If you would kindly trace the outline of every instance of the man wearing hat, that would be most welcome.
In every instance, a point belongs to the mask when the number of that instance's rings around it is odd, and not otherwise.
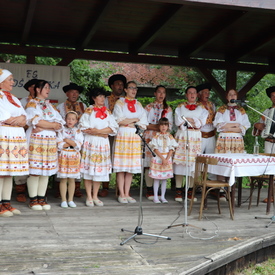
[[[214,104],[214,103],[209,101],[211,87],[213,86],[209,83],[204,83],[202,84],[201,84],[196,87],[198,92],[198,100],[202,105],[208,112],[208,116],[205,125],[201,127],[202,141],[202,145],[201,149],[202,149],[201,153],[207,153],[209,154],[214,153],[216,144],[216,139],[215,135],[216,133],[216,129],[213,125],[213,123],[215,116],[216,108]],[[211,180],[217,180],[217,176],[209,173],[207,177]],[[220,200],[225,200],[225,197],[223,193],[220,193]],[[217,196],[216,192],[214,192],[210,193],[216,197]]]
[[[81,116],[87,107],[83,102],[78,101],[80,93],[82,93],[84,88],[82,86],[78,86],[78,85],[74,83],[70,83],[70,84],[63,87],[63,90],[67,97],[67,99],[65,102],[58,105],[57,108],[59,111],[63,119],[65,119],[65,116],[68,111],[75,111],[78,115],[80,119]]]
[[[124,88],[126,84],[126,78],[124,75],[120,74],[113,74],[108,80],[108,84],[112,91],[110,95],[105,98],[105,105],[112,113],[114,108],[116,102],[122,95],[124,91]],[[104,197],[108,195],[109,186],[109,182],[103,182],[103,187],[101,191],[100,189],[99,196]],[[109,136],[110,147],[111,149],[111,155],[113,146],[114,138],[113,136]]]
[[[275,136],[274,138],[275,132],[275,124],[270,122],[266,117],[262,116],[261,115],[260,121],[254,124],[253,135],[257,136],[261,135],[263,130],[267,127],[270,129],[266,129],[266,133],[264,133],[265,141],[264,145],[265,147],[265,153],[271,154],[275,154]],[[266,116],[269,117],[274,120],[275,106],[275,86],[272,86],[266,89],[266,91],[267,96],[268,96],[272,102],[272,107],[271,107],[267,109],[262,113]],[[267,203],[267,198],[262,201],[266,203]],[[272,201],[273,203],[274,199],[272,196]],[[270,127],[266,124],[270,124],[271,126]]]
[[[57,108],[61,115],[64,120],[65,120],[66,113],[70,111],[73,111],[77,113],[79,118],[81,117],[87,107],[83,102],[79,101],[78,101],[80,93],[82,93],[84,89],[82,86],[78,86],[78,85],[74,83],[70,83],[70,84],[63,87],[63,90],[67,97],[67,99],[65,102],[58,105]],[[82,182],[77,179],[75,183],[75,197],[82,197],[82,193],[80,189],[80,183]],[[57,179],[56,184],[57,192],[56,196],[59,197],[59,183]]]
[[[26,192],[27,188],[26,185],[28,176],[27,175],[25,176],[18,176],[14,177],[15,186],[16,194],[16,200],[19,202],[26,202]],[[29,101],[35,97],[34,87],[38,80],[36,79],[31,79],[25,83],[23,87],[29,92],[29,95],[28,96],[21,99],[20,101],[24,109],[25,107]]]
[[[36,82],[37,84],[38,79],[32,79],[28,81],[24,84],[23,88],[24,87],[29,93],[29,95],[28,96],[23,98],[20,100],[23,107],[25,108],[26,104],[30,101],[29,100],[34,98],[35,97],[35,93],[34,89]]]
[[[105,101],[105,105],[112,113],[116,102],[122,95],[124,91],[124,88],[126,84],[126,78],[124,75],[120,74],[114,74],[109,78],[108,83],[109,87],[113,90],[112,91],[110,95],[106,97]]]

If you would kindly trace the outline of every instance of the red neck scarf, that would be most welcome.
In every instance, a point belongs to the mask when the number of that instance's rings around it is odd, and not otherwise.
[[[15,102],[13,98],[11,93],[6,91],[3,91],[3,92],[7,98],[9,102],[15,106],[20,108],[21,106]]]
[[[125,97],[125,101],[127,104],[128,110],[131,112],[136,112],[136,110],[135,106],[136,100],[129,100],[126,98]]]
[[[168,110],[167,109],[163,109],[163,110],[161,114],[161,118],[166,117],[166,115],[168,112]]]
[[[195,104],[189,104],[184,106],[186,107],[186,108],[192,111],[193,109],[194,111],[197,107],[197,105]]]
[[[96,118],[99,118],[103,120],[104,119],[108,116],[107,115],[105,112],[107,108],[104,106],[100,108],[99,107],[95,107],[93,108],[95,112],[96,110]]]

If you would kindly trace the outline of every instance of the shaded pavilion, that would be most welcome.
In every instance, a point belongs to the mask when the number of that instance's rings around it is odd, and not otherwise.
[[[253,72],[254,74],[239,91],[240,99],[260,80],[268,73],[275,73],[275,35],[274,31],[275,21],[275,0],[260,0],[256,1],[246,0],[233,1],[225,0],[92,0],[73,1],[69,0],[49,0],[45,1],[31,0],[2,0],[0,6],[1,10],[0,27],[0,53],[23,55],[27,56],[27,64],[35,64],[35,56],[52,57],[58,57],[62,60],[56,65],[67,66],[73,59],[80,59],[152,64],[184,66],[195,68],[207,81],[211,82],[215,91],[221,99],[225,100],[225,91],[211,73],[212,69],[221,69],[227,71],[226,88],[236,87],[237,71]]]

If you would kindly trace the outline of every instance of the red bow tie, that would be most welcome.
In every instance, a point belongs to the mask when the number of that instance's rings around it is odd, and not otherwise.
[[[125,101],[127,104],[128,110],[131,112],[136,112],[136,110],[135,106],[136,100],[128,100],[126,97]]]
[[[186,108],[190,110],[194,110],[198,107],[197,106],[196,104],[189,104],[184,106],[186,107]]]
[[[98,112],[96,114],[96,118],[99,118],[103,120],[104,119],[108,116],[107,115],[105,112],[107,108],[104,106],[100,108],[96,107],[94,107],[94,111]]]

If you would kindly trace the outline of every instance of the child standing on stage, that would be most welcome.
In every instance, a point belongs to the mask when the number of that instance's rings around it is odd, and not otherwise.
[[[160,132],[157,132],[155,136],[152,139],[149,145],[156,155],[156,157],[152,157],[149,172],[149,176],[154,179],[153,187],[154,191],[154,196],[153,203],[169,203],[165,198],[167,179],[173,177],[172,154],[174,153],[175,149],[178,145],[173,136],[168,132],[169,126],[169,121],[165,116],[159,120],[159,128]],[[160,181],[162,181],[161,186],[161,197],[159,201],[158,197],[158,192]]]
[[[78,114],[73,111],[68,111],[65,117],[66,124],[62,132],[58,133],[58,144],[59,154],[58,158],[59,162],[59,168],[58,172],[57,177],[61,179],[59,184],[61,199],[61,207],[65,208],[70,207],[74,208],[76,205],[73,200],[75,189],[75,179],[80,178],[80,153],[81,147],[83,143],[84,138],[82,132],[76,126],[78,122]],[[68,201],[66,197],[68,191]]]

